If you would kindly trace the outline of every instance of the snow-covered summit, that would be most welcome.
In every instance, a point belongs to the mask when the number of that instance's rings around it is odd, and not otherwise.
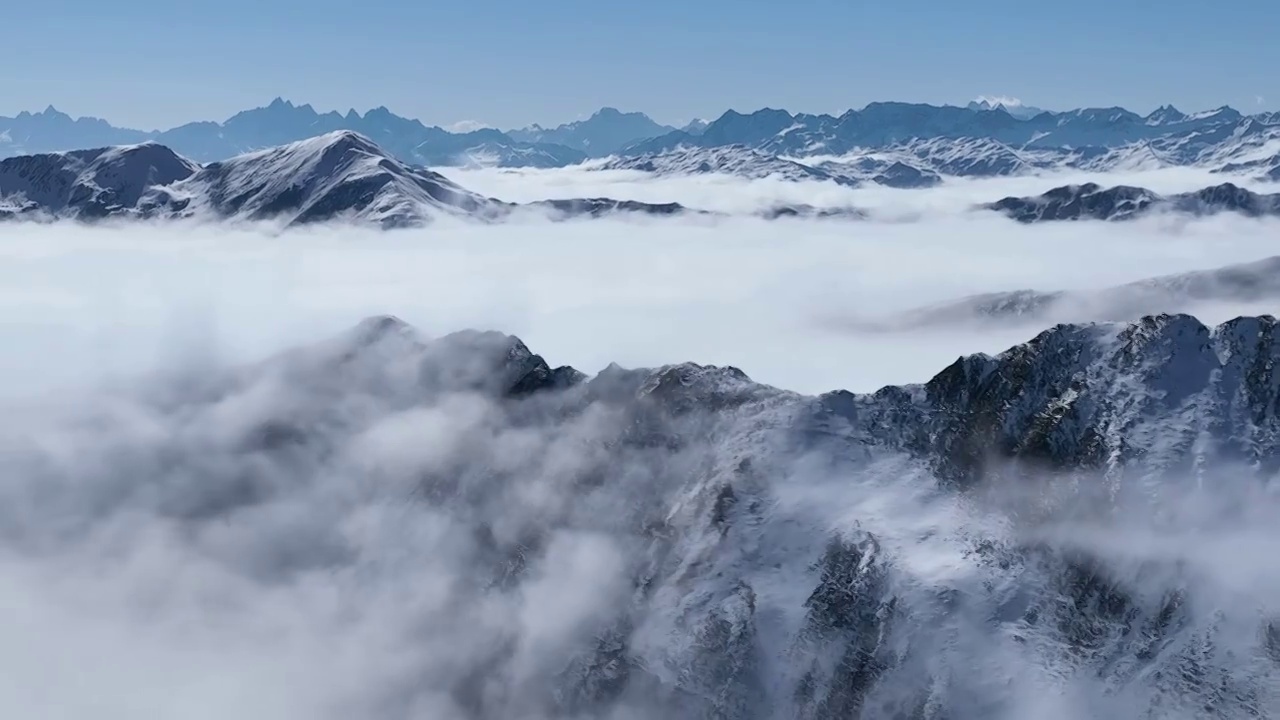
[[[350,131],[337,131],[305,140],[207,165],[183,181],[153,190],[143,202],[144,211],[151,214],[277,221],[286,226],[338,219],[376,224],[389,227],[423,224],[435,214],[482,216],[500,213],[502,204],[466,190],[434,172],[410,167],[392,158],[368,138]]]

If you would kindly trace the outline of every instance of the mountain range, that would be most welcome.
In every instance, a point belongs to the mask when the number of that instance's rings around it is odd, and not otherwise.
[[[448,650],[403,653],[373,693],[383,706],[439,709],[439,717],[732,718],[739,720],[870,718],[1269,717],[1280,704],[1274,680],[1280,657],[1280,617],[1269,584],[1252,582],[1248,542],[1270,537],[1274,499],[1261,489],[1280,467],[1280,346],[1274,317],[1242,317],[1210,329],[1189,315],[1158,315],[1123,324],[1058,325],[996,356],[963,356],[921,384],[808,396],[760,384],[735,367],[687,363],[631,370],[612,365],[593,376],[549,363],[514,336],[472,330],[429,339],[394,317],[370,318],[337,338],[248,367],[216,368],[189,382],[73,404],[65,442],[14,443],[6,461],[13,501],[0,508],[9,535],[46,554],[99,535],[64,528],[113,529],[112,540],[142,523],[163,523],[170,552],[216,560],[220,574],[247,584],[331,583],[340,590],[405,600],[416,612],[381,616],[374,642],[406,632],[412,647]]]
[[[1118,107],[1051,112],[985,100],[962,107],[880,102],[836,116],[804,114],[769,108],[745,114],[732,110],[709,122],[698,121],[679,129],[657,123],[644,114],[605,107],[588,118],[547,129],[536,125],[505,132],[489,128],[456,133],[398,116],[383,106],[366,112],[323,112],[278,98],[266,106],[243,111],[222,122],[197,122],[166,130],[149,132],[115,127],[97,118],[73,118],[52,108],[0,119],[0,156],[155,142],[203,164],[343,129],[371,138],[395,158],[412,165],[435,166],[564,167],[596,158],[670,157],[672,153],[737,149],[793,160],[820,158],[827,162],[900,164],[926,176],[985,176],[1029,173],[1065,167],[1093,170],[1126,169],[1189,165],[1274,179],[1280,177],[1280,112],[1246,115],[1229,107],[1189,114],[1167,105],[1143,116]]]
[[[591,218],[622,213],[661,216],[718,214],[674,203],[651,203],[615,198],[558,198],[515,204],[473,193],[434,171],[401,162],[365,136],[348,130],[335,132],[202,165],[156,143],[11,157],[0,161],[0,220],[182,219],[265,222],[281,227],[336,221],[392,228],[422,226],[443,215],[489,222],[505,219],[519,212],[536,211],[552,219]],[[1258,194],[1228,182],[1194,192],[1162,196],[1143,188],[1122,186],[1105,189],[1096,184],[1062,186],[1035,197],[1008,197],[975,209],[1000,212],[1022,223],[1067,220],[1125,220],[1160,211],[1195,216],[1230,213],[1253,217],[1280,216],[1280,194]],[[897,187],[921,187],[941,180],[903,165],[869,162],[857,168],[861,176],[828,172],[827,165],[808,166],[734,146],[726,150],[697,150],[695,166],[687,153],[605,161],[593,169],[636,169],[666,174],[718,171],[753,177],[827,181],[854,186],[866,181]],[[766,219],[813,218],[861,220],[870,213],[852,206],[823,207],[784,202],[745,213]]]

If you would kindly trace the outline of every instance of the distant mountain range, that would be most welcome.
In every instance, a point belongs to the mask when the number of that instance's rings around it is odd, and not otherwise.
[[[506,132],[490,128],[455,133],[396,115],[383,106],[366,112],[325,113],[278,98],[265,106],[240,112],[223,122],[195,122],[160,132],[118,128],[99,118],[73,118],[52,108],[0,119],[0,157],[155,142],[202,164],[338,131],[358,132],[402,162],[417,166],[561,167],[612,156],[610,167],[651,164],[661,173],[680,166],[698,171],[708,150],[717,151],[711,172],[740,172],[753,178],[771,162],[793,179],[832,179],[856,185],[893,166],[892,184],[910,187],[935,183],[935,176],[980,177],[1037,173],[1062,168],[1104,171],[1190,166],[1269,179],[1280,179],[1280,112],[1247,116],[1229,107],[1189,114],[1166,105],[1144,116],[1118,107],[1049,112],[1000,99],[983,99],[962,107],[883,102],[834,116],[765,109],[746,114],[731,110],[710,122],[694,121],[679,129],[656,122],[643,113],[604,108],[586,119],[546,128],[536,125]],[[817,174],[772,161],[772,157],[818,169]]]

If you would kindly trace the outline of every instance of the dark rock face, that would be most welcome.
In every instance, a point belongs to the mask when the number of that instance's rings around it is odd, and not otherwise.
[[[428,340],[394,317],[370,318],[339,338],[201,381],[199,394],[185,387],[147,395],[145,411],[185,429],[156,448],[128,452],[126,475],[152,477],[153,512],[192,529],[247,518],[318,483],[330,492],[321,512],[372,494],[441,534],[442,542],[416,547],[401,572],[446,558],[457,565],[440,612],[417,619],[416,632],[449,639],[458,657],[423,670],[413,685],[446,695],[462,717],[852,718],[1026,718],[1030,700],[1017,689],[1050,675],[1086,688],[1063,702],[1092,716],[1269,716],[1279,707],[1265,680],[1274,670],[1274,631],[1250,609],[1220,604],[1223,587],[1164,557],[1117,554],[1106,535],[1061,535],[1063,521],[1086,519],[1096,531],[1130,531],[1137,515],[1106,525],[1138,497],[1168,500],[1177,494],[1178,478],[1229,466],[1258,479],[1280,471],[1280,383],[1275,318],[1241,318],[1212,329],[1187,316],[1162,315],[1123,325],[1059,325],[998,356],[962,357],[923,385],[806,397],[758,384],[737,368],[684,364],[630,371],[614,365],[590,378],[568,367],[554,368],[515,337],[471,330]],[[336,522],[325,522],[303,545],[261,540],[248,576],[280,584],[309,571],[362,570],[361,583],[381,582]],[[40,503],[21,517],[0,508],[5,532],[81,506],[55,465],[17,452],[10,460],[41,481]],[[550,592],[558,619],[576,607],[552,643],[513,619]],[[248,405],[242,431],[202,435],[200,418],[268,390],[275,401]],[[69,540],[37,523],[32,531],[49,546]],[[582,577],[558,577],[566,568],[587,567]]]

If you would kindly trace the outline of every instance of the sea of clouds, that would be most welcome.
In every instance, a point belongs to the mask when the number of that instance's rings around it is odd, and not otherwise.
[[[0,240],[0,323],[9,349],[0,360],[0,393],[42,388],[51,383],[135,372],[147,363],[188,356],[242,361],[339,331],[369,314],[395,314],[432,335],[472,327],[516,334],[549,358],[592,374],[613,361],[632,368],[684,361],[736,365],[761,382],[812,394],[837,388],[868,392],[884,385],[923,381],[960,354],[998,351],[1028,338],[1028,327],[947,328],[873,335],[852,332],[843,320],[893,317],[894,313],[979,293],[1024,289],[1086,291],[1165,274],[1212,268],[1274,256],[1276,223],[1226,216],[1202,220],[1155,218],[1134,223],[1064,223],[1023,226],[971,207],[980,200],[1040,191],[1063,178],[1025,178],[962,182],[927,191],[841,188],[830,184],[747,181],[719,176],[651,179],[632,172],[457,170],[456,179],[475,190],[513,201],[602,195],[745,213],[782,202],[893,209],[893,219],[766,221],[747,217],[623,218],[553,223],[532,218],[492,225],[443,220],[425,229],[390,233],[341,227],[316,228],[269,235],[247,227],[130,224],[108,228],[69,224],[7,226]],[[1203,172],[1181,170],[1096,180],[1134,183],[1169,190],[1187,190],[1221,179]],[[1169,308],[1204,312],[1206,322],[1269,310],[1266,302],[1241,305]]]
[[[473,683],[491,717],[539,717],[537,707],[520,703],[624,595],[630,544],[610,527],[610,507],[625,514],[648,500],[628,493],[669,479],[637,458],[624,492],[583,498],[563,483],[595,461],[579,449],[610,431],[617,418],[594,414],[541,431],[516,428],[491,403],[461,395],[418,409],[404,397],[333,393],[320,376],[267,373],[198,403],[202,381],[285,349],[335,336],[370,314],[394,314],[433,337],[469,327],[514,333],[553,365],[570,364],[592,375],[612,361],[635,368],[685,361],[735,365],[760,382],[806,393],[925,381],[961,354],[1001,351],[1035,332],[991,323],[873,333],[854,330],[840,318],[883,316],[976,293],[1026,288],[1090,290],[1155,276],[1256,260],[1276,254],[1280,223],[1237,218],[1022,225],[969,206],[1010,194],[1041,193],[1060,178],[955,183],[927,191],[860,190],[715,177],[663,179],[573,170],[455,172],[466,187],[512,201],[603,195],[743,213],[781,201],[872,208],[871,221],[644,218],[553,223],[531,219],[492,225],[442,221],[423,229],[387,233],[334,226],[278,233],[206,225],[7,225],[0,228],[0,383],[5,410],[0,429],[0,678],[0,716],[48,718],[457,718],[477,716],[448,689]],[[983,518],[957,500],[938,498],[919,477],[891,484],[887,475],[863,488],[842,477],[789,485],[780,497],[794,505],[788,527],[826,532],[862,521],[890,539],[932,580],[970,583],[951,540]],[[1232,554],[1226,543],[1275,544],[1258,511],[1275,501],[1246,491],[1220,513],[1200,502],[1181,535],[1140,523],[1094,528],[1048,524],[1035,530],[1077,544],[1114,538],[1128,549],[1117,563],[1150,556],[1192,566],[1223,606],[1244,607],[1273,591],[1274,572]],[[537,566],[515,594],[459,607],[478,552],[469,513],[483,510],[499,538],[537,520],[550,528]],[[1005,641],[973,644],[1001,650],[990,669],[1022,678],[1010,717],[1127,717],[1125,706],[1100,700],[1093,679],[1062,681]],[[284,407],[324,423],[325,451],[276,466],[242,450],[243,434]],[[423,471],[452,474],[486,492],[480,504],[438,507],[409,500]],[[1176,192],[1212,184],[1214,176],[1181,171],[1102,179]],[[1210,321],[1271,310],[1264,301],[1183,307]],[[514,643],[486,686],[495,647]],[[519,469],[522,482],[491,487],[494,475]]]

